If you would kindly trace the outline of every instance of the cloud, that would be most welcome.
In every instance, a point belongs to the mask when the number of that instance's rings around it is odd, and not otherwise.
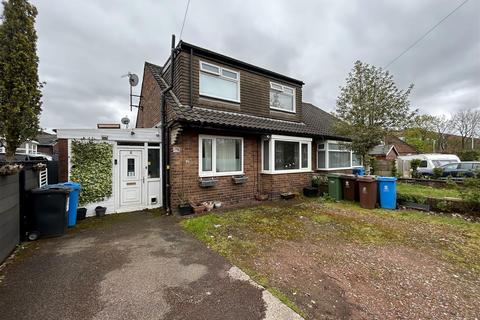
[[[357,59],[379,66],[384,66],[461,2],[448,0],[406,1],[351,1],[347,0],[299,1],[273,0],[267,1],[239,0],[224,1],[204,0],[192,0],[183,38],[187,41],[305,81],[304,99],[330,111],[334,110],[336,98],[347,74]],[[179,34],[186,1],[145,1],[107,0],[33,1],[39,11],[37,24],[41,79],[48,82],[44,90],[44,110],[41,117],[41,125],[48,128],[93,127],[99,122],[117,122],[127,114],[134,124],[135,112],[129,112],[128,81],[121,76],[129,71],[142,75],[144,60],[163,64],[169,53],[171,33]],[[438,114],[452,112],[462,107],[480,107],[480,1],[470,1],[389,68],[402,89],[414,82],[415,88],[411,96],[412,106],[420,108],[422,112]]]

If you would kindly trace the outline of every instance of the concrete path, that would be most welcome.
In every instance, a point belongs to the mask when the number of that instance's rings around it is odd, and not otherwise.
[[[248,276],[179,228],[172,217],[158,217],[145,213],[134,213],[106,217],[104,221],[82,222],[90,227],[69,232],[67,236],[41,240],[33,243],[0,271],[0,319],[7,319],[220,319],[302,319],[298,315],[261,287],[252,282]]]

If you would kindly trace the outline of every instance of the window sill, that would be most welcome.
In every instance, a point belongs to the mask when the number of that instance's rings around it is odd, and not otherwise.
[[[215,177],[232,176],[243,176],[244,174],[244,172],[236,172],[214,173],[208,172],[210,173],[201,173],[199,174],[199,178],[208,178]]]
[[[270,110],[277,111],[277,112],[281,112],[291,114],[296,114],[296,110],[291,111],[283,109],[278,108],[270,107]]]
[[[301,170],[289,170],[271,171],[261,171],[261,174],[267,174],[271,175],[282,174],[303,173],[312,173],[313,171],[309,169],[305,169]]]
[[[318,168],[315,170],[320,171],[326,171],[343,170],[350,170],[354,168],[355,167],[341,167],[339,168]]]

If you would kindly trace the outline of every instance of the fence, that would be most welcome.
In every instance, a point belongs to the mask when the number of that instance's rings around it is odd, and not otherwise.
[[[28,195],[30,190],[38,187],[40,183],[40,172],[33,167],[39,163],[46,163],[43,161],[27,161],[21,163],[25,168],[18,174],[7,176],[0,176],[0,263],[13,251],[18,243],[23,240],[27,230],[25,223],[29,208],[29,202]],[[58,183],[58,165],[56,161],[48,161],[46,170],[49,184]]]

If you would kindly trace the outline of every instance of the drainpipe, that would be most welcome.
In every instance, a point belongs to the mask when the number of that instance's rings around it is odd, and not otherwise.
[[[162,170],[162,183],[163,203],[163,207],[167,215],[171,215],[170,197],[171,199],[170,180],[170,164],[169,143],[169,131],[167,126],[166,103],[166,94],[172,90],[173,88],[175,64],[174,62],[175,54],[175,35],[172,35],[171,52],[170,60],[171,76],[171,80],[169,86],[160,92],[162,96],[161,107],[161,128],[162,150],[162,163],[164,170]]]

